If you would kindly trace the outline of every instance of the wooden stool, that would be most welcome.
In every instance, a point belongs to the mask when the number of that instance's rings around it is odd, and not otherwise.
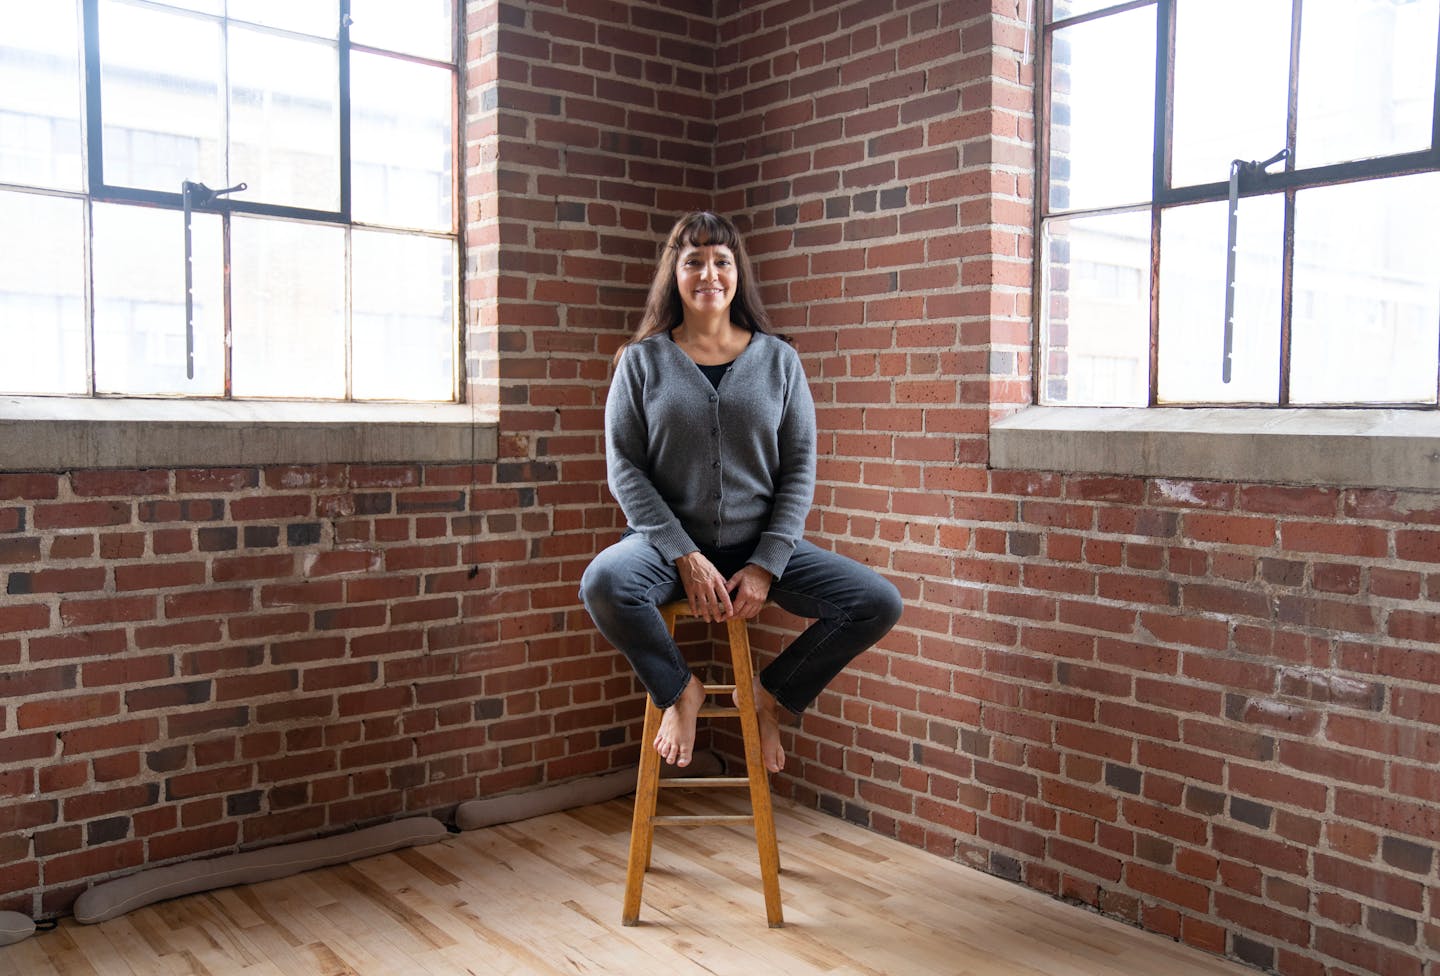
[[[754,699],[752,662],[746,621],[738,618],[727,621],[735,685],[704,686],[706,695],[734,693],[739,706],[701,706],[700,717],[738,716],[741,724],[748,776],[740,777],[659,777],[661,759],[653,745],[663,713],[647,695],[622,920],[626,926],[638,923],[644,875],[649,867],[655,826],[662,825],[703,825],[749,822],[754,824],[768,923],[772,928],[784,925],[778,881],[779,862],[768,775],[763,763]],[[689,816],[655,816],[658,788],[749,787],[751,814]],[[672,636],[678,617],[692,615],[685,600],[662,605],[659,609]]]

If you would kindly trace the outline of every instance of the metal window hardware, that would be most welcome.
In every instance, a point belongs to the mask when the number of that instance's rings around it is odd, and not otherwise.
[[[1234,338],[1234,318],[1238,201],[1241,189],[1252,189],[1265,175],[1268,167],[1288,157],[1289,151],[1286,147],[1265,161],[1245,161],[1238,159],[1233,160],[1230,166],[1228,208],[1227,261],[1222,362],[1222,382],[1228,384],[1232,377],[1232,358]]]
[[[194,379],[194,331],[192,225],[192,210],[197,207],[208,208],[216,205],[218,197],[247,189],[247,184],[243,182],[227,188],[213,190],[204,184],[186,180],[182,182],[184,237],[186,373],[188,379]]]

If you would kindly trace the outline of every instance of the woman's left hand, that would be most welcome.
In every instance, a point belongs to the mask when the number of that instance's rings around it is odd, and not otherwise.
[[[774,578],[770,572],[754,564],[747,564],[726,582],[726,589],[732,594],[733,616],[745,619],[753,619],[761,612],[768,597],[768,593]]]

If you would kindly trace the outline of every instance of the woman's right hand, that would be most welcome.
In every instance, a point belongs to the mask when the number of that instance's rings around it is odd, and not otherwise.
[[[727,620],[734,612],[725,579],[710,561],[697,550],[680,557],[675,560],[688,600],[691,614],[704,620],[714,622]]]

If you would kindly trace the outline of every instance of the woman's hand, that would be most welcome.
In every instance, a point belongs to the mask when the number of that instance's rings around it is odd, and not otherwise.
[[[718,622],[728,619],[734,612],[726,581],[712,563],[697,550],[674,560],[687,596],[692,615],[707,621]]]
[[[768,593],[774,578],[770,572],[752,563],[746,565],[726,582],[726,587],[733,595],[734,616],[746,619],[753,619],[761,612],[768,597]]]

